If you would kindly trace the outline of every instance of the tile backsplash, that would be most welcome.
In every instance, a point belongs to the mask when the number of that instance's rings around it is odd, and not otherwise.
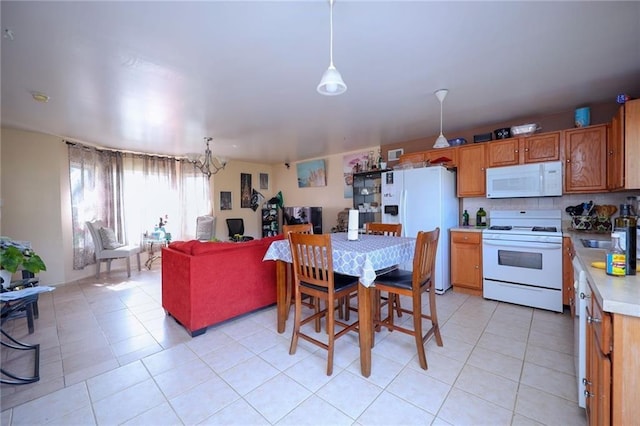
[[[466,198],[462,199],[461,208],[468,211],[470,218],[470,225],[475,225],[475,216],[479,207],[483,207],[488,213],[489,219],[491,210],[546,209],[560,209],[562,212],[562,218],[563,224],[568,224],[571,220],[571,216],[565,212],[565,207],[576,205],[580,203],[592,201],[597,205],[604,205],[609,204],[617,206],[626,202],[626,198],[630,196],[640,196],[640,191],[625,191],[623,192],[614,192],[591,194],[571,194],[558,197],[520,198],[496,199],[490,199],[477,197],[473,198]],[[462,211],[461,209],[459,222],[461,223],[462,219]]]

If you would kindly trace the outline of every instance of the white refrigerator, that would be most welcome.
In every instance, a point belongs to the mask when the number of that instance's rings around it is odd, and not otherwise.
[[[436,293],[441,294],[451,287],[450,272],[450,256],[449,229],[458,226],[459,204],[456,194],[456,176],[454,171],[447,170],[444,166],[432,166],[428,167],[390,171],[382,174],[382,222],[387,223],[401,223],[403,236],[416,237],[419,231],[429,231],[439,227],[440,231],[435,268],[435,285]],[[412,270],[412,264],[401,265],[402,269]]]

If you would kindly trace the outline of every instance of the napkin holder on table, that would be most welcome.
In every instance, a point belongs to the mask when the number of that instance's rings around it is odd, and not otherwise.
[[[350,241],[358,240],[359,228],[359,211],[352,208],[349,212],[347,239]]]

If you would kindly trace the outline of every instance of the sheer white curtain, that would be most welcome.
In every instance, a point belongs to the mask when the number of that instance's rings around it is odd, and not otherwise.
[[[153,232],[155,227],[159,225],[160,217],[166,222],[165,231],[171,233],[172,240],[194,239],[196,219],[198,215],[211,213],[210,188],[208,179],[188,162],[172,158],[141,155],[126,156],[124,163],[124,180],[126,184],[124,203],[127,217],[127,232],[131,235],[137,234],[141,239],[145,232]]]

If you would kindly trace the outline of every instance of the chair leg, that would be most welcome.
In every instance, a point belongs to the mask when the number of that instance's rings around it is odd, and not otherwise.
[[[319,313],[321,309],[320,300],[318,297],[313,297],[314,301],[315,313],[317,314]],[[320,333],[321,329],[321,317],[318,315],[315,320],[315,331]]]
[[[401,306],[400,297],[398,296],[396,296],[394,302],[395,302],[394,304],[396,311],[398,317],[402,317],[402,310]]]
[[[438,323],[436,306],[435,293],[433,285],[429,288],[429,296],[430,316],[433,329],[436,340],[437,345],[441,347],[443,346],[443,343],[439,327],[439,323]]]
[[[127,256],[126,260],[127,274],[128,277],[131,277],[130,257],[131,256]]]
[[[138,252],[137,254],[136,252],[137,262],[138,271],[141,271],[141,262],[140,253]]]
[[[289,316],[290,309],[293,290],[293,280],[292,275],[293,273],[291,264],[287,263],[286,268],[286,293],[285,321],[288,320]]]
[[[335,311],[334,309],[329,309],[329,305],[332,308],[336,305],[334,301],[331,297],[330,299],[326,300],[327,306],[327,323],[328,341],[327,368],[327,374],[328,376],[332,375],[333,369],[334,346],[335,338]]]
[[[111,269],[111,265],[112,259],[107,259],[107,274],[110,274]]]
[[[427,367],[426,357],[423,339],[422,328],[421,298],[418,293],[418,295],[413,297],[413,314],[414,330],[414,334],[418,355],[419,362],[422,369],[427,370],[428,366]]]
[[[96,264],[96,278],[99,278],[100,272],[101,260],[97,259]]]
[[[295,297],[294,323],[294,325],[292,333],[292,337],[289,354],[292,355],[296,353],[297,345],[298,341],[298,337],[300,329],[301,316],[302,312],[301,305],[301,296],[299,292],[296,292]]]

